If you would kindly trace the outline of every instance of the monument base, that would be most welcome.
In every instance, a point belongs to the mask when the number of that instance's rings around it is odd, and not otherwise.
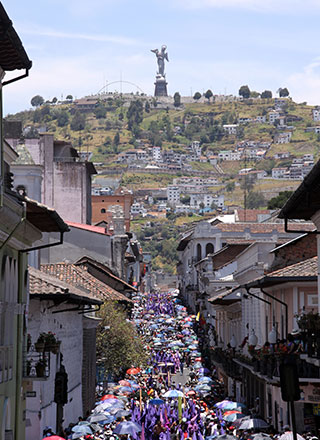
[[[167,83],[165,79],[156,79],[155,85],[155,89],[154,96],[157,97],[166,97],[168,96],[167,89]]]

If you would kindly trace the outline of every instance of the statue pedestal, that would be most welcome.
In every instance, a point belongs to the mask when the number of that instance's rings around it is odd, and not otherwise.
[[[155,89],[154,96],[157,97],[166,97],[168,96],[167,89],[167,83],[165,78],[163,77],[157,77],[156,80],[155,85]]]

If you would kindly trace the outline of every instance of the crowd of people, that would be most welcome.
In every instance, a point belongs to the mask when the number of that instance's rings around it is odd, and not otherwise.
[[[148,353],[149,363],[147,368],[141,369],[138,365],[128,369],[124,377],[117,383],[110,383],[87,420],[79,420],[76,425],[70,425],[66,433],[66,439],[94,439],[123,440],[128,438],[134,440],[231,440],[236,437],[241,439],[268,440],[278,435],[266,422],[248,411],[244,404],[226,399],[224,386],[217,378],[214,370],[209,369],[201,352],[201,341],[198,337],[199,331],[199,316],[190,315],[179,299],[177,290],[167,292],[157,292],[147,295],[137,294],[132,315],[132,319]],[[284,437],[280,440],[293,440],[289,427],[285,427]],[[48,431],[48,438],[53,432]]]

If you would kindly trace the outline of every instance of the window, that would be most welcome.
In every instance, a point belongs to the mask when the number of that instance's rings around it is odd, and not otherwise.
[[[214,247],[212,243],[207,243],[206,248],[206,257],[209,254],[213,254],[214,252]]]
[[[106,213],[106,209],[104,208],[102,208],[101,211],[101,213]]]
[[[197,261],[200,261],[202,258],[202,253],[201,244],[197,244]]]

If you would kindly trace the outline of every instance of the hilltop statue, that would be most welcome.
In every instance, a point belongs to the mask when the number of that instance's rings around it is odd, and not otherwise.
[[[150,51],[156,54],[158,66],[158,71],[156,76],[155,89],[155,96],[168,96],[167,93],[167,84],[164,71],[165,69],[165,60],[169,62],[168,55],[166,51],[167,47],[166,45],[162,45],[161,50],[155,49]]]
[[[165,61],[166,59],[169,63],[168,54],[166,51],[167,47],[166,45],[162,45],[160,53],[158,49],[151,50],[151,52],[155,53],[155,54],[157,58],[158,67],[159,71],[158,70],[157,75],[159,75],[163,77],[165,77],[164,71],[165,65]]]

